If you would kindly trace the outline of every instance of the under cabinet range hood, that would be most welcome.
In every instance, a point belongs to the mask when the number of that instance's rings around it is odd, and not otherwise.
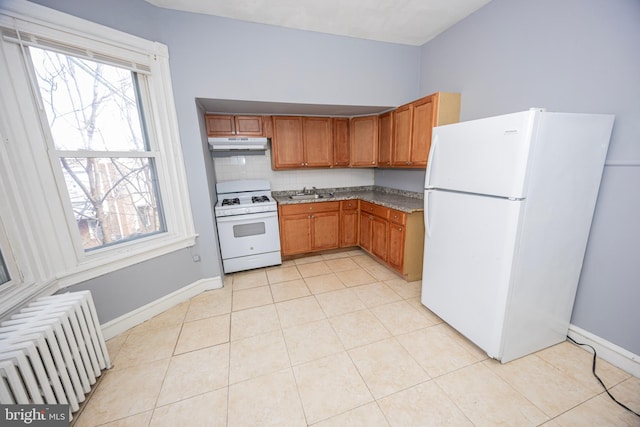
[[[235,150],[264,151],[266,150],[269,139],[265,137],[208,137],[209,146],[211,151],[231,151]]]

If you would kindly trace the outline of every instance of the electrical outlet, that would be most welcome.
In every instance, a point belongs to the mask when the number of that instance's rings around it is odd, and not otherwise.
[[[196,262],[200,262],[201,260],[200,256],[198,254],[194,254],[192,257],[193,261]]]

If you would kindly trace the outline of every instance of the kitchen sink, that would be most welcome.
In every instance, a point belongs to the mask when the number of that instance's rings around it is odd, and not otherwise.
[[[293,195],[290,195],[289,198],[293,200],[305,200],[320,199],[333,197],[331,195],[313,194],[297,194]]]

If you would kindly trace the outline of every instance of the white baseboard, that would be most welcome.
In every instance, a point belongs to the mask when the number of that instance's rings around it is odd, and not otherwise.
[[[129,329],[193,297],[207,290],[220,289],[223,285],[222,280],[220,276],[212,278],[203,279],[193,283],[160,298],[152,302],[101,325],[102,329],[103,335],[106,340],[112,338]]]
[[[591,345],[596,349],[597,356],[634,376],[640,379],[640,356],[633,353],[608,341],[578,327],[574,325],[570,325],[568,335],[573,339],[578,342]]]

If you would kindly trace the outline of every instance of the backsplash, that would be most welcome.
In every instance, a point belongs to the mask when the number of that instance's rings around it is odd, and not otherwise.
[[[374,169],[368,168],[306,169],[297,170],[275,171],[271,169],[271,152],[269,148],[262,154],[241,155],[226,157],[213,157],[217,182],[230,180],[247,179],[266,179],[270,181],[272,190],[276,191],[297,190],[305,187],[330,188],[347,187],[370,186],[374,184]]]

